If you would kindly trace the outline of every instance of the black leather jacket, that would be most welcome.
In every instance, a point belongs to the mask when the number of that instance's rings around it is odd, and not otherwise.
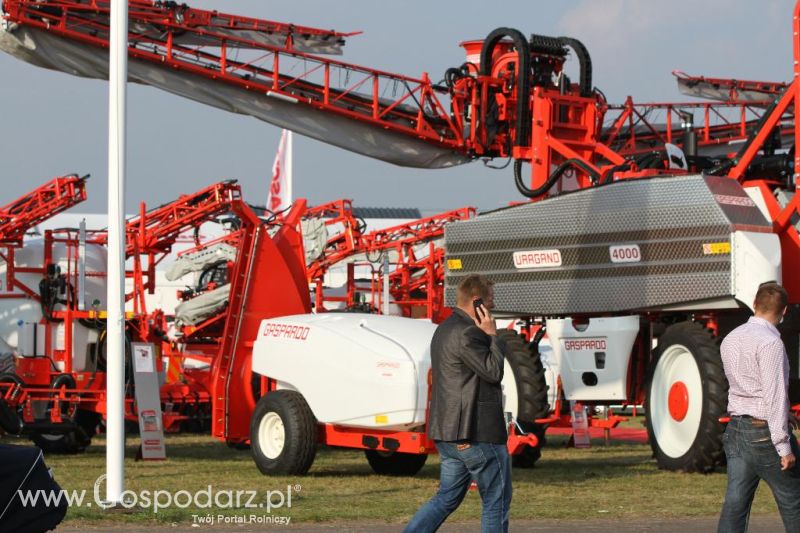
[[[439,325],[432,339],[431,347],[432,379],[432,393],[427,435],[433,440],[454,441],[464,440],[502,444],[507,441],[507,430],[503,411],[501,382],[503,377],[506,346],[504,340],[496,336],[489,336],[476,326],[474,320],[465,312],[456,308],[451,316]]]

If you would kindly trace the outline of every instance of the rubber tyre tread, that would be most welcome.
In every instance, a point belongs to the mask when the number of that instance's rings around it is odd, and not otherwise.
[[[97,428],[102,416],[95,412],[78,409],[75,414],[74,421],[77,427],[76,429],[70,432],[59,435],[58,439],[48,439],[38,433],[33,433],[30,437],[34,444],[40,448],[46,453],[72,455],[83,453],[90,445],[93,437],[96,433]]]
[[[9,434],[16,435],[20,434],[22,428],[21,407],[15,409],[6,403],[4,399],[0,395],[0,429]],[[14,383],[21,386],[25,383],[16,373],[10,372],[0,373],[0,383]]]
[[[369,465],[376,474],[397,477],[411,477],[417,474],[426,462],[428,455],[398,452],[387,454],[374,450],[366,449],[365,454]]]
[[[648,438],[659,468],[666,470],[707,473],[714,471],[717,465],[723,464],[725,459],[722,443],[722,437],[725,427],[718,419],[726,414],[728,394],[728,382],[725,375],[719,351],[719,344],[711,332],[696,322],[681,322],[668,327],[659,339],[657,352],[649,370],[646,385],[647,399],[645,403],[646,423]],[[681,344],[690,350],[697,363],[703,389],[703,407],[697,435],[689,450],[682,457],[674,458],[666,455],[657,443],[652,426],[649,399],[651,393],[650,389],[657,364],[664,350],[672,344]]]
[[[264,395],[257,403],[251,421],[250,432],[252,457],[263,475],[305,475],[313,463],[316,453],[318,429],[316,420],[304,397],[297,391],[279,390]],[[285,436],[283,449],[277,458],[269,459],[262,453],[258,438],[258,428],[261,418],[270,412],[274,412],[279,415],[284,425]]]
[[[512,465],[521,468],[532,468],[541,456],[541,448],[546,444],[545,435],[546,428],[532,421],[538,418],[544,418],[549,415],[550,409],[548,402],[548,387],[545,376],[545,371],[538,351],[525,341],[523,336],[513,330],[504,329],[498,331],[498,336],[505,340],[507,348],[507,359],[512,370],[517,387],[518,400],[517,413],[517,420],[521,428],[526,432],[534,432],[539,439],[540,445],[535,448],[528,446],[519,454],[512,456]]]
[[[530,346],[520,334],[514,330],[498,330],[498,336],[506,341],[507,349],[507,359],[512,369],[517,386],[519,401],[517,419],[523,422],[527,423],[539,418],[544,418],[549,415],[550,409],[548,402],[548,387],[545,376],[545,371],[538,352]]]

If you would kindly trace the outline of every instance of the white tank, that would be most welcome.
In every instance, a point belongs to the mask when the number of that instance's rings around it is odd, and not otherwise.
[[[0,297],[0,352],[17,350],[19,341],[20,323],[34,323],[42,320],[42,312],[38,301],[31,298],[18,289],[9,288],[7,281],[7,263],[0,258],[0,295],[5,296],[10,294],[19,295],[19,297]],[[97,245],[87,245],[85,263],[87,272],[84,295],[87,308],[96,300],[100,302],[98,309],[102,310],[106,308],[106,290],[107,254],[105,247]],[[15,250],[15,265],[17,269],[26,267],[41,268],[44,262],[44,239],[27,239],[22,248]],[[34,293],[38,295],[41,274],[15,272],[15,278]],[[56,243],[53,247],[53,261],[60,266],[62,273],[66,273],[70,268],[67,258],[66,246]],[[73,262],[72,270],[76,270]]]
[[[561,377],[565,400],[588,401],[612,401],[623,402],[627,400],[628,369],[634,343],[638,335],[640,327],[640,317],[636,315],[628,316],[591,318],[588,325],[577,326],[571,318],[559,319],[551,319],[547,321],[547,332]]]
[[[427,378],[430,367],[430,341],[437,326],[426,320],[367,314],[343,313],[329,313],[282,317],[262,321],[253,351],[253,372],[277,379],[279,388],[297,390],[303,395],[318,421],[356,427],[406,430],[424,424],[428,389]]]

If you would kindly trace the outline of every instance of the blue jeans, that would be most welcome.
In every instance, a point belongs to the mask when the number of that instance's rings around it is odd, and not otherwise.
[[[747,528],[752,501],[760,480],[764,480],[772,491],[787,532],[800,532],[800,466],[782,472],[780,458],[772,442],[769,430],[766,424],[746,417],[732,417],[723,436],[723,441],[727,462],[728,483],[718,528],[718,533],[745,532]],[[790,441],[794,455],[800,458],[796,440],[790,434]]]
[[[435,532],[452,512],[456,510],[461,503],[473,479],[477,482],[482,502],[482,533],[507,532],[512,492],[510,459],[506,445],[474,442],[462,443],[435,441],[440,457],[440,484],[437,494],[418,510],[407,526],[404,531],[408,533]]]

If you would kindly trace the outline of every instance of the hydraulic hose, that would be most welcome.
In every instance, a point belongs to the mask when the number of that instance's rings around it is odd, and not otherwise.
[[[567,169],[574,166],[587,173],[591,178],[593,182],[598,183],[600,179],[600,175],[593,169],[583,161],[578,159],[568,159],[559,165],[550,175],[543,185],[535,189],[531,189],[525,185],[522,176],[522,160],[516,160],[514,166],[514,172],[515,184],[519,192],[524,196],[531,198],[536,198],[547,192],[557,181]]]
[[[446,69],[444,76],[444,81],[447,87],[450,89],[454,86],[456,81],[462,77],[460,69],[453,67]]]
[[[637,156],[634,160],[639,169],[648,169],[663,168],[663,162],[666,156],[664,152],[658,151],[655,151]]]
[[[528,42],[519,30],[501,27],[496,29],[489,34],[485,40],[481,51],[480,68],[481,75],[491,76],[492,58],[495,47],[501,40],[507,37],[511,38],[517,51],[519,62],[516,79],[517,85],[517,102],[515,146],[524,147],[529,146],[530,126],[530,113],[529,104],[530,82],[529,78],[530,70],[530,54]]]
[[[630,162],[626,162],[619,165],[613,167],[604,172],[600,179],[599,184],[603,184],[610,183],[613,179],[613,177],[616,172],[628,170],[630,169]]]
[[[71,389],[73,390],[77,388],[76,382],[72,374],[63,373],[56,376],[53,380],[51,386],[52,390],[57,390],[63,387],[67,389]],[[59,401],[60,411],[66,416],[69,410],[69,400]]]
[[[448,68],[445,72],[444,77],[444,81],[446,85],[451,90],[455,84],[458,80],[469,76],[469,63],[464,62],[460,67],[454,67]]]
[[[580,94],[583,98],[591,96],[593,92],[592,81],[592,65],[590,55],[585,45],[580,41],[574,38],[568,37],[559,37],[560,42],[564,45],[573,49],[579,62],[580,72],[580,82],[579,80]]]

